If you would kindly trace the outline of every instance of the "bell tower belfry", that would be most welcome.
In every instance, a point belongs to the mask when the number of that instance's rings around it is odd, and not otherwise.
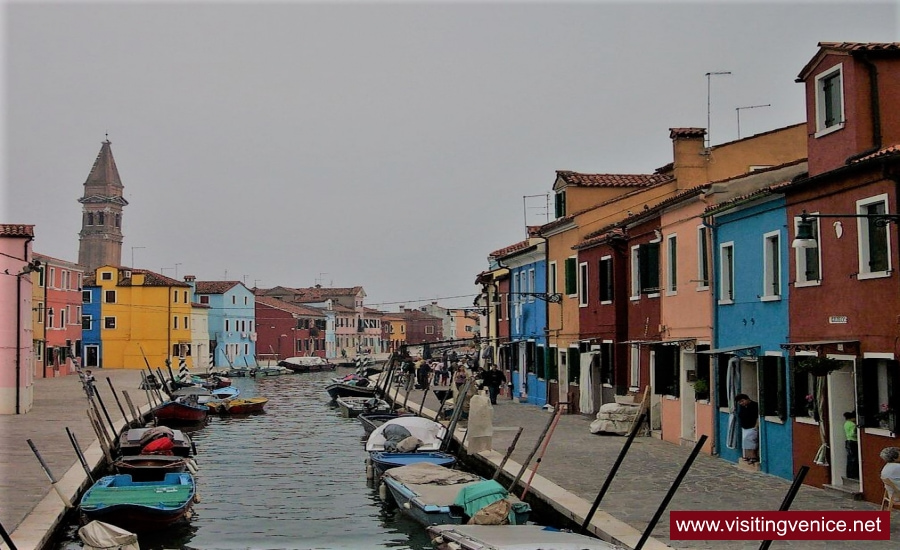
[[[84,184],[84,196],[78,200],[83,206],[82,228],[79,234],[80,239],[78,263],[91,272],[101,265],[121,265],[121,253],[123,238],[122,229],[122,217],[123,209],[128,203],[123,196],[123,186],[110,147],[111,143],[107,138],[102,144],[101,149]]]

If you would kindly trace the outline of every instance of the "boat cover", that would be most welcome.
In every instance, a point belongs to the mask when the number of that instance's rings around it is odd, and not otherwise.
[[[505,499],[509,496],[507,490],[495,480],[486,480],[481,482],[465,486],[460,489],[453,504],[463,508],[467,516],[474,517],[478,511],[497,502]],[[516,511],[521,513],[531,509],[527,504],[520,502],[511,502],[510,507],[506,509],[508,524],[516,525]]]
[[[84,550],[140,550],[137,535],[113,525],[96,520],[94,520],[79,529],[78,534],[84,545]]]
[[[480,476],[426,462],[419,462],[408,465],[387,470],[384,477],[405,486],[408,490],[416,495],[418,500],[422,505],[449,506],[453,504],[463,484],[473,484],[484,480]]]
[[[536,525],[504,526],[470,525],[439,525],[426,528],[436,544],[454,543],[456,547],[465,550],[484,549],[489,548],[499,550],[533,550],[537,548],[559,550],[622,550],[623,547],[592,537]]]

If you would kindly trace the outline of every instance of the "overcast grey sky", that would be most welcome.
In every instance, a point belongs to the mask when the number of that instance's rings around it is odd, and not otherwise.
[[[897,2],[623,3],[584,1],[471,3],[397,2],[7,3],[4,7],[5,182],[2,222],[35,224],[35,251],[77,262],[83,185],[107,132],[125,189],[123,262],[169,275],[195,274],[200,280],[241,279],[249,286],[364,286],[369,302],[391,311],[436,299],[444,306],[471,306],[477,273],[487,268],[488,253],[525,239],[525,224],[545,223],[544,211],[524,208],[523,196],[548,193],[559,169],[596,173],[647,173],[671,161],[670,127],[706,127],[708,71],[732,71],[710,79],[710,134],[714,144],[737,139],[737,107],[772,104],[739,112],[741,137],[804,121],[803,89],[794,79],[822,41],[898,41]]]

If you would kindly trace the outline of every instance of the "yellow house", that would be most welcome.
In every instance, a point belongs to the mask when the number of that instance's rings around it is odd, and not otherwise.
[[[398,351],[400,347],[406,344],[406,320],[402,314],[385,314],[382,321],[389,324],[389,329],[390,351]]]
[[[98,287],[99,314],[96,323],[102,344],[102,368],[146,369],[148,363],[155,370],[158,366],[166,374],[166,360],[172,360],[172,369],[178,369],[180,359],[184,358],[188,368],[192,368],[191,345],[192,289],[189,285],[150,271],[105,265],[97,268],[93,280],[89,280],[87,286]]]

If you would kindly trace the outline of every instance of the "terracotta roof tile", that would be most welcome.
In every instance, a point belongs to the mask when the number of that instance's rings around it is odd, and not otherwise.
[[[885,51],[900,52],[900,42],[819,42],[818,46],[823,49],[838,51],[854,52],[855,51],[866,51],[870,52],[879,51]]]
[[[530,246],[530,240],[524,240],[509,246],[502,248],[490,253],[488,257],[502,257],[518,251],[524,250]]]
[[[35,225],[11,224],[0,224],[0,237],[34,237],[33,229]]]
[[[891,145],[891,146],[883,148],[873,153],[854,160],[850,164],[866,161],[876,158],[896,155],[900,153],[900,145]]]
[[[657,182],[660,177],[660,174],[588,174],[569,171],[557,171],[557,175],[558,179],[562,179],[567,185],[576,185],[588,187],[646,187],[652,185]]]
[[[704,137],[706,134],[706,128],[701,128],[691,127],[689,128],[670,128],[670,139],[674,139],[679,137],[683,138],[698,137]]]
[[[196,281],[195,292],[197,294],[223,294],[232,288],[242,283],[238,281]]]
[[[256,304],[262,305],[290,313],[299,315],[319,317],[323,318],[326,316],[323,310],[313,307],[297,304],[290,303],[274,298],[260,296],[256,298]]]

